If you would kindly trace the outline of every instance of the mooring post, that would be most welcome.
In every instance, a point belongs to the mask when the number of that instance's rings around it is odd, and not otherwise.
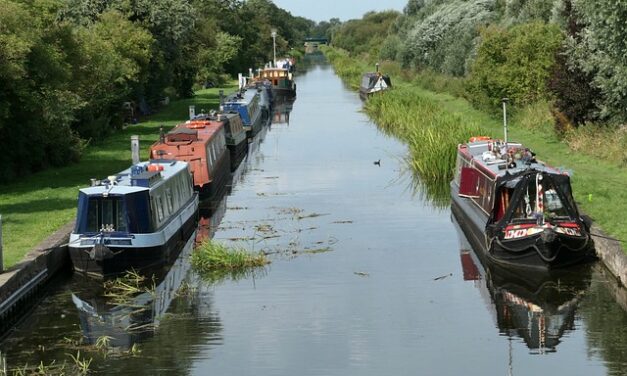
[[[131,144],[132,160],[132,164],[134,165],[139,163],[140,162],[139,151],[139,136],[137,135],[132,135],[131,138]]]
[[[219,110],[222,111],[224,110],[224,90],[219,90]]]
[[[0,213],[0,273],[3,273],[3,247],[2,228],[2,216]]]
[[[193,120],[195,117],[195,105],[190,105],[189,108],[189,120]]]

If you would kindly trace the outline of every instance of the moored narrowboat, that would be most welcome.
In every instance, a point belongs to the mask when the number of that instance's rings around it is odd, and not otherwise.
[[[100,181],[92,179],[92,186],[79,190],[76,224],[69,241],[69,252],[75,271],[97,277],[105,277],[120,274],[131,269],[139,271],[161,267],[170,260],[193,233],[196,227],[198,211],[198,195],[194,190],[187,162],[159,160],[136,164],[125,170]]]
[[[251,138],[259,132],[263,124],[262,109],[260,103],[260,93],[255,89],[250,89],[248,90],[242,89],[235,93],[226,97],[221,107],[221,112],[234,112],[239,113],[248,137]]]
[[[379,70],[379,64],[376,64],[376,72],[367,72],[362,75],[362,80],[360,84],[359,92],[362,99],[366,99],[373,94],[382,92],[387,90],[392,87],[391,78],[387,75],[383,75]]]
[[[216,120],[191,120],[177,126],[166,134],[162,134],[159,141],[153,144],[150,149],[150,155],[152,159],[180,160],[189,163],[195,189],[199,191],[202,196],[209,197],[223,185],[230,171],[230,156],[226,144],[224,121],[215,119]]]
[[[288,68],[270,67],[261,70],[258,80],[264,82],[269,82],[272,88],[272,93],[275,98],[280,97],[287,99],[294,99],[296,96],[296,85],[293,74]]]
[[[455,176],[451,184],[452,210],[460,220],[460,224],[481,243],[483,250],[489,259],[503,265],[541,269],[550,269],[582,262],[594,248],[590,233],[590,220],[580,215],[571,191],[570,179],[568,175],[537,160],[532,152],[519,143],[509,143],[487,137],[473,137],[469,142],[458,146]]]
[[[224,127],[226,144],[229,151],[230,165],[231,171],[234,171],[245,157],[248,150],[248,142],[246,132],[243,123],[239,114],[234,112],[218,113],[213,112],[209,114],[200,114],[195,116],[193,120],[201,120],[222,122]]]

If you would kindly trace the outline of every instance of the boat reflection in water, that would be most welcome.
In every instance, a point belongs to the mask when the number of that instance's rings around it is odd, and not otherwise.
[[[231,191],[234,176],[231,177],[220,191],[218,192],[216,196],[201,201],[199,205],[199,215],[198,228],[196,236],[196,242],[201,243],[202,241],[212,239],[226,212],[227,206],[227,198]],[[236,172],[243,170],[241,165]]]
[[[282,124],[289,126],[290,118],[290,113],[292,110],[294,101],[285,99],[281,100],[277,98],[273,106],[272,113],[273,111],[272,122],[273,125]]]
[[[191,267],[189,260],[194,245],[195,233],[186,243],[179,256],[169,269],[160,276],[156,276],[154,291],[147,291],[132,297],[122,303],[104,297],[104,291],[103,286],[77,281],[76,291],[72,295],[72,300],[79,312],[80,324],[86,344],[95,345],[99,339],[108,336],[110,340],[109,346],[119,350],[126,351],[132,348],[135,343],[151,336],[159,325],[162,318],[177,295]]]
[[[557,347],[565,333],[575,329],[575,314],[579,303],[590,284],[592,269],[590,263],[552,272],[543,271],[523,271],[505,268],[482,257],[483,253],[475,251],[453,215],[452,220],[457,230],[460,243],[460,255],[464,280],[473,282],[480,291],[495,319],[501,333],[509,337],[519,337],[524,341],[532,353],[539,354],[557,351]]]

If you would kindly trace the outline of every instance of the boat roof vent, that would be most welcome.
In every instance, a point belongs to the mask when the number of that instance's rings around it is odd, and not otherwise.
[[[161,173],[158,171],[145,171],[137,175],[131,176],[131,185],[138,187],[144,187],[148,188],[155,184],[161,177]]]

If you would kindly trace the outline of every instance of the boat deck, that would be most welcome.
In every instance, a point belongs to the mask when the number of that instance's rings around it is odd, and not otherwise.
[[[478,166],[482,166],[484,170],[494,176],[502,176],[508,173],[513,174],[521,172],[528,169],[533,169],[537,171],[544,171],[554,173],[561,173],[556,169],[551,167],[540,161],[536,160],[534,154],[520,143],[509,142],[506,146],[501,140],[482,140],[460,145],[459,150],[472,165]]]

